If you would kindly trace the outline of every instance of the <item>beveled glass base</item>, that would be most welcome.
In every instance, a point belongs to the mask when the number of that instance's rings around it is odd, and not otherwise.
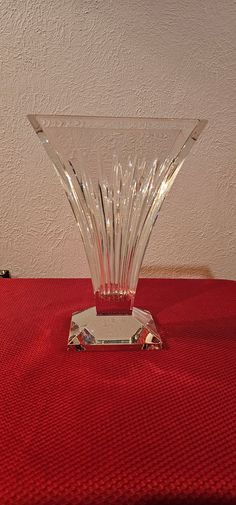
[[[68,349],[73,348],[78,351],[89,350],[141,350],[145,349],[150,350],[160,350],[162,347],[162,342],[151,314],[147,311],[136,308],[133,308],[131,315],[97,315],[95,306],[80,312],[76,312],[72,314],[71,324],[68,342]]]

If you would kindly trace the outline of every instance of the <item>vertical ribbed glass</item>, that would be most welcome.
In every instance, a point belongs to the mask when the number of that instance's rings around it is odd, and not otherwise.
[[[29,119],[52,161],[69,200],[81,233],[90,269],[94,289],[97,314],[131,314],[140,269],[151,231],[163,202],[188,153],[204,128],[206,121],[190,119],[166,119],[120,118],[32,115]]]

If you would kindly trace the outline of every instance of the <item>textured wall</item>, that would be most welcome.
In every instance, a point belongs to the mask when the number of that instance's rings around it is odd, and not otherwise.
[[[236,4],[234,0],[113,0],[50,0],[0,0],[0,56],[1,60],[0,127],[0,267],[9,268],[14,276],[31,277],[83,276],[89,274],[80,238],[67,200],[49,161],[25,117],[27,113],[71,113],[85,115],[125,115],[201,117],[209,119],[209,125],[202,138],[191,153],[166,200],[152,236],[146,255],[142,272],[146,276],[208,276],[236,278],[235,244],[236,86]]]

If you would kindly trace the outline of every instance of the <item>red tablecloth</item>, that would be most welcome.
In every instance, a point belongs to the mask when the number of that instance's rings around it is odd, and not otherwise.
[[[150,310],[157,318],[161,326],[167,349],[161,351],[78,353],[66,350],[69,323],[71,312],[92,305],[92,290],[89,280],[1,279],[0,284],[0,309],[1,363],[0,374],[1,402],[0,505],[11,505],[145,504],[160,503],[236,503],[235,474],[235,388],[236,283],[229,281],[201,280],[140,280],[136,305]]]

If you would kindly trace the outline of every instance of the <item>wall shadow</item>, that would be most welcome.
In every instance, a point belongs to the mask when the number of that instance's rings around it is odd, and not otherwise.
[[[152,265],[144,265],[141,267],[140,276],[143,277],[157,277],[162,278],[169,277],[192,278],[198,278],[213,279],[214,277],[213,273],[209,267],[205,265],[197,265],[199,266],[191,265],[166,265],[154,264]]]

